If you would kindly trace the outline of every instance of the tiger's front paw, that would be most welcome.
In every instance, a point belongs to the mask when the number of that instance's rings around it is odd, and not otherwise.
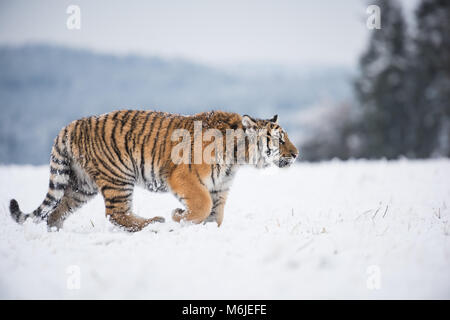
[[[172,211],[172,217],[173,221],[178,222],[179,222],[183,219],[185,211],[185,210],[178,208]]]

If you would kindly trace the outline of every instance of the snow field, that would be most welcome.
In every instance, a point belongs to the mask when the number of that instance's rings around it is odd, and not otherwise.
[[[103,199],[99,196],[71,216],[60,232],[47,232],[45,224],[35,224],[29,221],[20,227],[9,217],[8,206],[10,198],[17,198],[23,211],[30,212],[41,203],[48,188],[48,166],[0,166],[0,298],[49,298],[76,299],[81,298],[218,299],[385,298],[450,298],[450,159],[421,161],[335,161],[311,164],[301,162],[288,169],[273,168],[262,170],[243,168],[237,174],[226,205],[224,223],[219,229],[212,223],[202,225],[178,224],[170,220],[171,209],[181,206],[171,194],[154,194],[137,188],[134,200],[135,214],[147,217],[159,215],[166,217],[166,223],[151,225],[141,232],[131,234],[118,229],[105,219]]]

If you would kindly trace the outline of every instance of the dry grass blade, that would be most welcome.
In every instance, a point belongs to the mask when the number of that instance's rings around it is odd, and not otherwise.
[[[383,215],[383,217],[384,219],[388,211],[389,206],[387,204],[385,211]]]

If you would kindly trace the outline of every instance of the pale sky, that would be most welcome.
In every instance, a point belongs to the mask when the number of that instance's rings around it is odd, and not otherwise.
[[[367,0],[318,0],[312,1],[290,0],[186,0],[144,1],[68,0],[10,1],[0,0],[0,44],[21,44],[33,42],[44,42],[91,49],[102,52],[121,54],[131,53],[190,59],[199,62],[217,65],[248,63],[270,63],[286,65],[354,65],[364,47],[369,31],[366,27],[366,15]],[[81,30],[68,30],[66,26],[68,15],[65,10],[71,3],[81,8]],[[417,1],[402,1],[409,7]]]

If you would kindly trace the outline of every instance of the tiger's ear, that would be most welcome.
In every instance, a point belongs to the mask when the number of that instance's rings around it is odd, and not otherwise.
[[[257,125],[254,119],[253,119],[249,116],[248,115],[244,115],[242,118],[242,123],[245,129],[246,128],[255,127]]]
[[[274,123],[278,124],[278,115],[274,115],[270,120],[269,118],[269,121]]]

